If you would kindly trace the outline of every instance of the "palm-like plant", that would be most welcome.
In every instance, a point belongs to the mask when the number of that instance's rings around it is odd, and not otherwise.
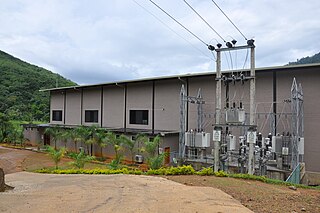
[[[158,135],[151,141],[144,135],[138,135],[137,138],[144,143],[144,147],[142,150],[142,151],[147,153],[147,161],[149,168],[153,169],[157,169],[161,167],[163,164],[164,159],[166,155],[166,153],[158,154],[158,148],[160,144],[161,140],[160,136]]]
[[[61,160],[64,156],[66,152],[65,148],[61,148],[57,150],[51,147],[52,146],[47,146],[47,150],[50,156],[54,162],[55,164],[55,168],[58,169],[58,165]]]
[[[74,149],[76,153],[78,152],[77,145],[78,140],[76,139],[78,139],[77,128],[72,128],[74,129],[70,129],[69,132],[69,137],[74,144]]]
[[[71,130],[69,129],[61,129],[60,135],[60,139],[63,141],[65,149],[67,150],[67,144],[69,138],[70,140],[70,134]]]
[[[96,130],[93,136],[94,138],[94,143],[98,144],[100,147],[100,154],[103,159],[103,148],[106,147],[107,143],[106,144],[107,139],[107,135],[105,131],[106,130],[99,128],[101,129],[96,129]]]
[[[90,139],[91,135],[90,136],[91,133],[89,129],[87,128],[89,127],[82,126],[75,128],[75,136],[74,141],[86,144],[87,146],[87,151],[89,154],[89,149],[87,143],[88,140]]]
[[[115,154],[115,158],[112,163],[116,165],[119,165],[121,163],[122,153],[121,154],[122,149],[122,145],[123,141],[116,137],[118,136],[112,132],[107,132],[106,137],[106,141],[113,147]]]
[[[125,135],[121,135],[119,138],[119,140],[123,141],[122,142],[129,150],[130,151],[132,164],[134,163],[134,159],[135,149],[136,140],[132,140],[126,136]]]
[[[69,164],[73,165],[79,169],[85,168],[84,167],[86,163],[95,159],[95,157],[86,155],[83,150],[82,148],[78,154],[73,153],[72,152],[70,156],[75,160]]]
[[[61,138],[61,127],[57,125],[58,126],[53,126],[48,128],[45,130],[45,134],[49,134],[54,143],[54,147],[55,151],[57,148],[57,144],[56,146],[57,141]]]

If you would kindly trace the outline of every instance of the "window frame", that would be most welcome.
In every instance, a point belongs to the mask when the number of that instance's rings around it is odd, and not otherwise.
[[[99,121],[99,110],[85,110],[85,123],[98,123]],[[96,112],[96,116],[95,114]]]
[[[63,121],[63,115],[62,110],[52,110],[52,121],[59,121],[57,122],[61,121],[59,122]],[[59,113],[58,115],[56,114]]]
[[[129,110],[129,124],[132,125],[149,125],[149,110],[141,110],[131,109],[133,110]],[[138,114],[141,113],[140,115]]]

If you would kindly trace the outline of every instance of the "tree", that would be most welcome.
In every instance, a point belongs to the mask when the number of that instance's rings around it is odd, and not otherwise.
[[[58,126],[53,126],[48,128],[45,130],[45,134],[51,135],[50,136],[54,143],[54,147],[55,151],[57,148],[57,144],[56,146],[57,141],[61,138],[61,127],[57,125]]]
[[[61,129],[60,135],[59,138],[63,141],[65,149],[67,150],[67,144],[69,138],[70,140],[70,131],[71,133],[70,129]]]
[[[90,138],[90,133],[91,135],[90,129],[89,131],[88,127],[84,126],[80,126],[75,129],[76,135],[75,133],[76,137],[75,136],[74,141],[86,144],[87,146],[87,153],[89,153],[89,149],[87,143],[87,142]]]
[[[121,152],[122,150],[122,145],[123,141],[118,138],[117,137],[114,133],[109,131],[106,135],[107,143],[111,145],[113,147],[115,154],[115,159],[111,162],[111,166],[114,168],[117,168],[121,162],[123,155]]]
[[[119,139],[121,140],[124,145],[128,148],[131,154],[131,159],[133,165],[134,162],[135,148],[136,140],[132,140],[127,137],[128,136],[122,135],[121,135]]]
[[[4,141],[7,137],[9,133],[9,131],[12,127],[12,126],[9,120],[9,116],[7,114],[3,113],[0,112],[0,141]]]
[[[78,154],[74,153],[70,153],[72,154],[70,156],[75,160],[69,164],[73,165],[79,169],[85,168],[84,167],[86,163],[91,161],[95,159],[95,157],[86,155],[83,150],[82,148]]]
[[[163,164],[164,159],[166,155],[166,153],[158,154],[158,148],[160,144],[161,140],[160,136],[158,135],[152,140],[151,141],[144,135],[139,135],[137,136],[138,140],[139,140],[143,141],[144,145],[144,148],[142,148],[142,152],[146,152],[147,163],[148,163],[149,168],[153,169],[157,169],[161,167]]]
[[[69,132],[69,137],[74,144],[74,148],[76,153],[78,152],[77,144],[78,140],[76,139],[78,139],[78,135],[77,128],[72,128],[74,129],[70,129]]]
[[[107,143],[106,140],[107,142],[107,135],[105,131],[106,130],[99,128],[101,129],[96,129],[96,130],[93,137],[94,137],[94,139],[95,143],[99,145],[100,147],[100,154],[103,159],[103,148],[106,147]]]
[[[47,146],[47,150],[50,156],[54,162],[55,164],[55,169],[58,169],[58,165],[61,160],[64,156],[66,152],[65,148],[61,148],[57,150],[51,147],[52,146]]]

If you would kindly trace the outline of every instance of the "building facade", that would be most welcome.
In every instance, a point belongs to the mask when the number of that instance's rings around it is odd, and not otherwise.
[[[215,73],[202,73],[126,81],[101,84],[49,89],[44,91],[50,92],[50,125],[58,125],[70,127],[82,125],[96,125],[120,133],[131,135],[141,132],[150,135],[160,134],[163,138],[162,148],[174,152],[178,152],[178,134],[180,130],[180,94],[181,86],[184,85],[188,96],[197,96],[198,89],[201,88],[202,97],[205,102],[203,106],[203,126],[205,132],[212,133],[214,121],[216,85]],[[286,104],[291,96],[291,85],[294,78],[302,84],[304,95],[304,136],[305,142],[304,153],[304,160],[306,164],[306,170],[311,173],[320,173],[320,130],[320,94],[320,64],[306,65],[260,68],[256,69],[256,121],[259,131],[266,135],[273,130],[277,133],[290,130],[290,123],[288,119],[290,111],[290,106]],[[249,84],[239,84],[229,87],[229,98],[231,103],[243,103],[244,109],[249,109]],[[197,105],[189,103],[187,107],[186,117],[186,130],[197,129]],[[268,115],[272,112],[276,115],[273,128]],[[224,95],[226,89],[225,85],[222,89]],[[208,150],[214,148],[212,144]]]

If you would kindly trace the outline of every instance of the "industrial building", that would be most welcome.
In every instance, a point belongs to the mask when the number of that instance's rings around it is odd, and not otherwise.
[[[159,77],[90,85],[48,89],[43,91],[50,92],[50,123],[46,125],[26,126],[25,136],[32,142],[41,141],[46,144],[50,144],[48,136],[44,135],[44,129],[53,125],[58,125],[68,127],[73,127],[81,125],[95,125],[117,133],[121,133],[134,136],[138,133],[144,133],[152,137],[159,134],[162,136],[162,143],[160,148],[171,154],[171,161],[179,150],[179,133],[181,129],[181,88],[184,87],[185,92],[188,97],[198,97],[201,90],[201,132],[209,134],[209,142],[202,149],[203,153],[194,151],[185,155],[194,155],[198,158],[203,158],[203,155],[207,156],[206,161],[212,156],[213,143],[212,139],[214,126],[216,93],[216,74],[212,72],[201,73]],[[257,132],[266,137],[270,132],[272,136],[289,134],[292,130],[292,110],[290,104],[291,90],[293,79],[302,84],[303,92],[303,99],[304,119],[303,123],[304,149],[304,158],[306,173],[305,180],[312,184],[318,183],[320,179],[320,141],[320,112],[318,108],[320,104],[320,64],[287,66],[260,68],[255,69],[256,73],[256,118]],[[228,88],[228,100],[236,108],[241,102],[241,108],[248,109],[249,105],[248,84],[237,84]],[[186,131],[198,131],[199,113],[197,104],[191,101],[186,104],[186,118],[185,127]],[[244,71],[234,69],[233,74],[238,75]],[[226,86],[222,86],[222,94],[226,93]],[[110,149],[105,149],[106,154],[110,154]],[[235,145],[239,150],[239,142]],[[242,132],[241,129],[234,131]]]

